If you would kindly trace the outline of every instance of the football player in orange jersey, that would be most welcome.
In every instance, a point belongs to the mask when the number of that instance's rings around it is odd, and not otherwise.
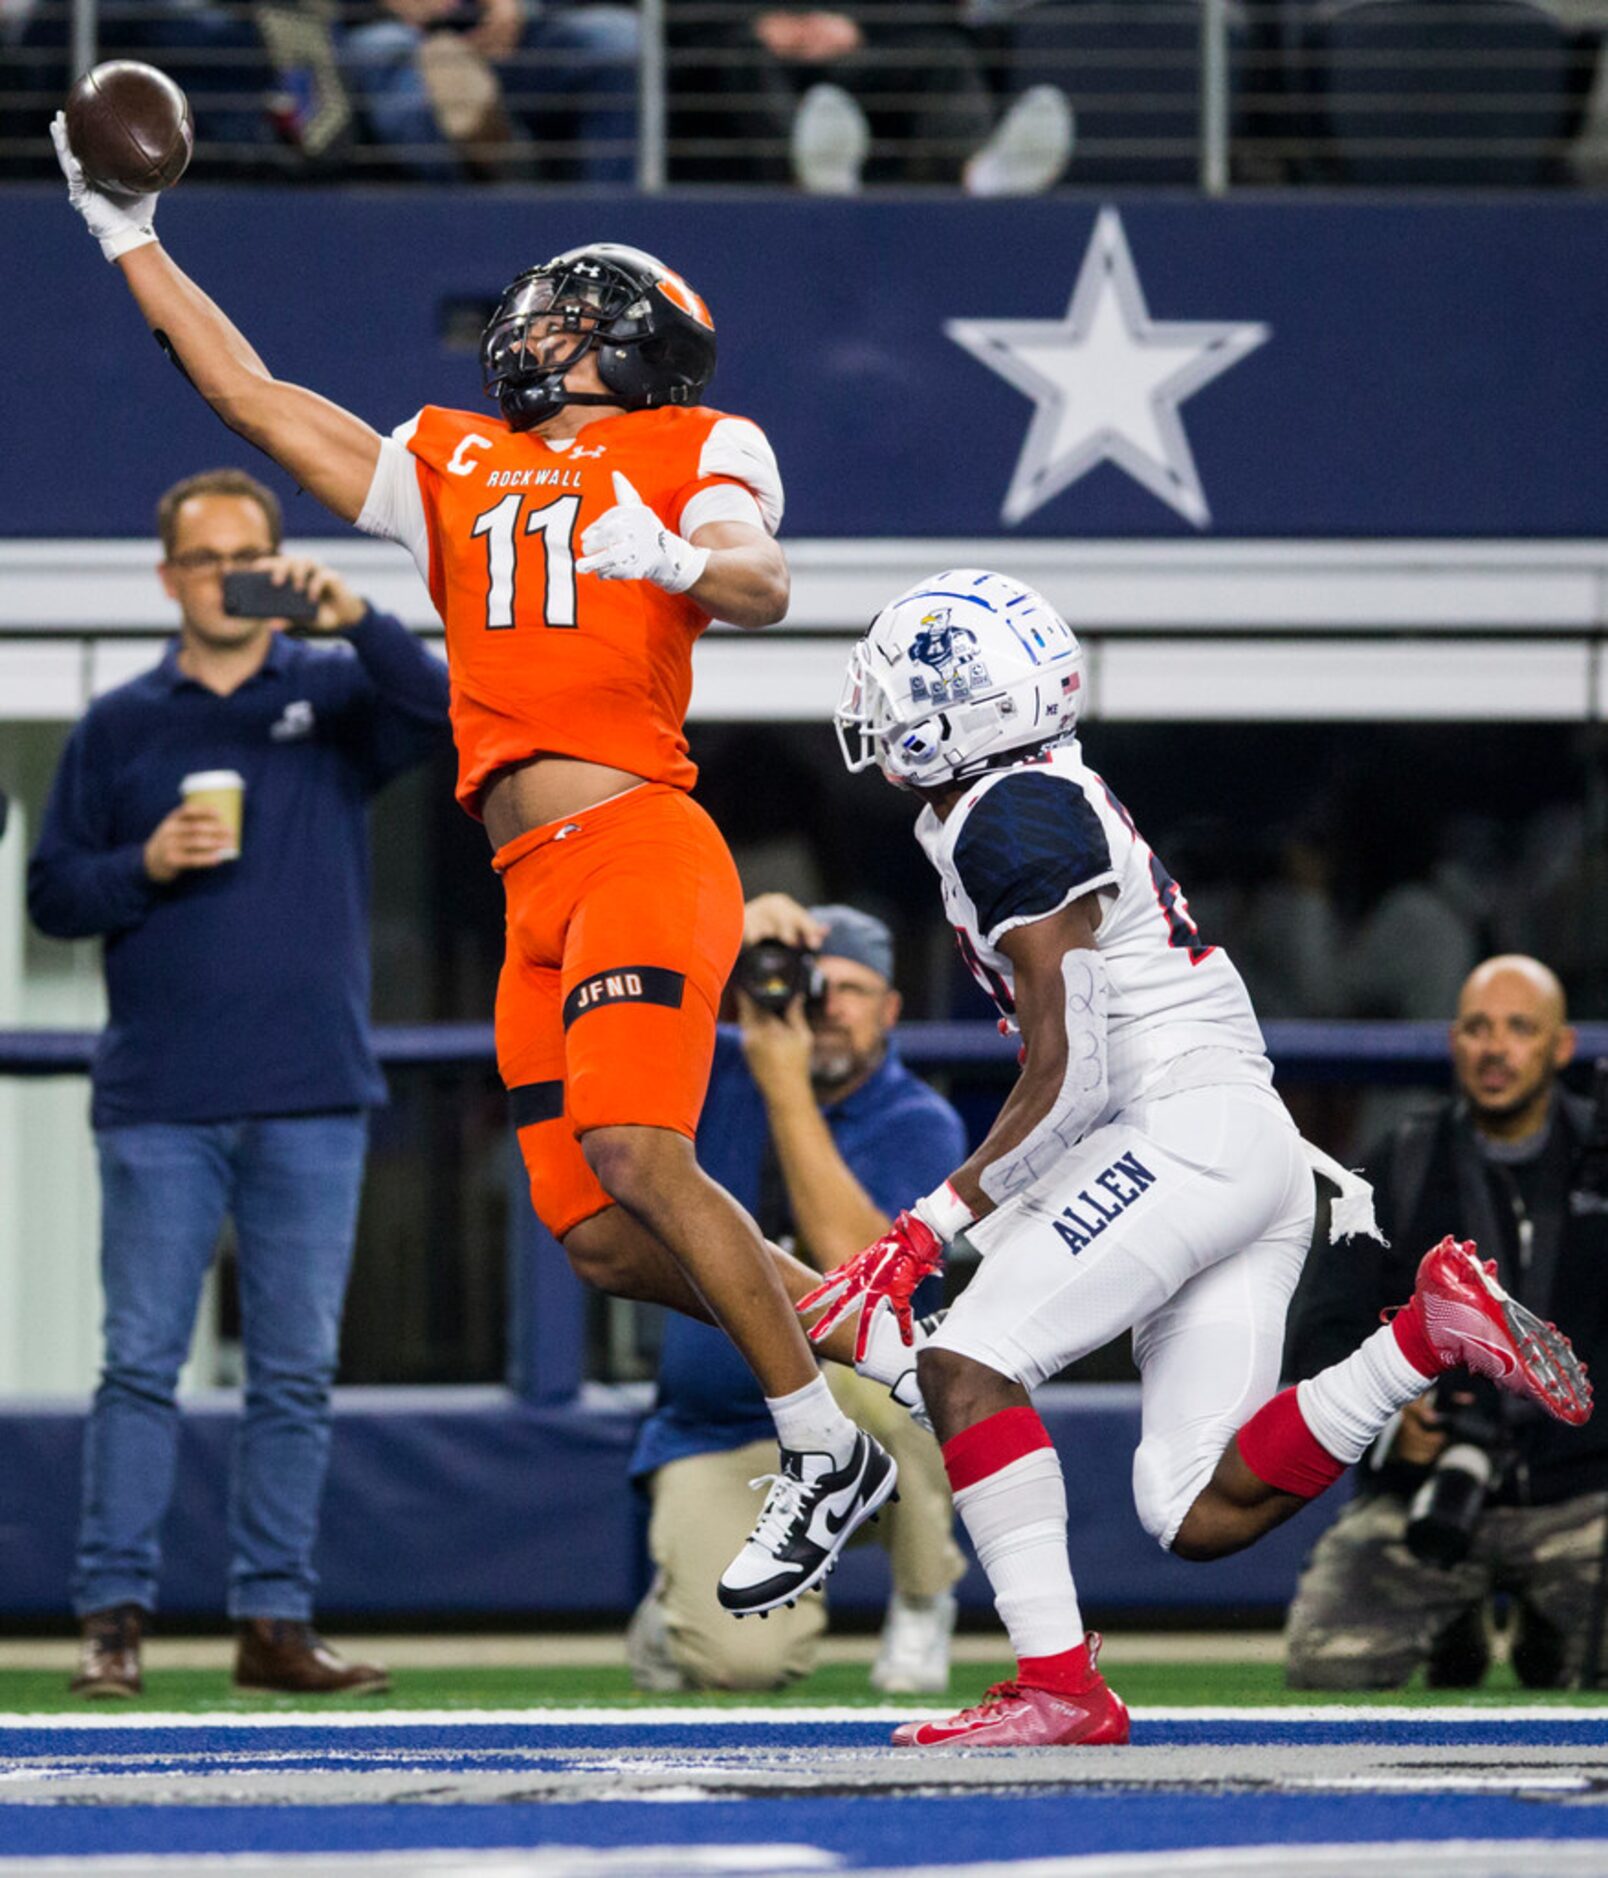
[[[484,822],[508,898],[508,948],[497,1000],[497,1049],[538,1211],[582,1276],[614,1292],[661,1301],[721,1323],[756,1372],[775,1419],[783,1456],[753,1534],[721,1579],[720,1601],[738,1617],[790,1602],[826,1576],[847,1538],[893,1494],[897,1471],[886,1453],[839,1412],[791,1307],[814,1277],[764,1243],[746,1212],[698,1169],[692,1144],[712,1059],[716,1008],[740,941],[743,899],[721,836],[687,793],[695,777],[683,732],[693,642],[713,617],[761,628],[786,612],[787,565],[773,538],[783,501],[773,454],[758,427],[698,404],[716,362],[713,324],[700,298],[672,271],[636,249],[596,243],[526,271],[506,291],[483,338],[482,365],[501,418],[428,407],[388,439],[335,403],[273,376],[237,328],[164,252],[151,228],[157,198],[110,199],[86,183],[58,120],[53,132],[72,200],[166,349],[221,417],[345,520],[411,548],[446,627],[462,803]],[[882,1321],[885,1381],[910,1370],[897,1327]]]

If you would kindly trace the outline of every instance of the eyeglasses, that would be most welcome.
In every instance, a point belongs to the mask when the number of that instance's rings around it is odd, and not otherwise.
[[[186,571],[218,572],[224,570],[249,570],[272,556],[273,550],[264,548],[249,548],[226,555],[212,549],[198,549],[172,556],[169,564]]]

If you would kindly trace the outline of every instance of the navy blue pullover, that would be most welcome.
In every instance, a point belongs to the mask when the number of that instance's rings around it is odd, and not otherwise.
[[[228,696],[217,695],[179,670],[176,640],[157,667],[96,700],[69,736],[27,878],[30,914],[41,930],[60,939],[104,935],[109,1019],[94,1062],[92,1121],[97,1128],[148,1122],[205,1122],[363,1107],[385,1099],[368,1036],[368,798],[389,778],[427,757],[449,735],[447,669],[405,627],[372,611],[334,643],[274,637],[260,670]],[[145,874],[143,844],[180,801],[180,780],[190,772],[235,769],[245,778],[242,856],[158,886]]]

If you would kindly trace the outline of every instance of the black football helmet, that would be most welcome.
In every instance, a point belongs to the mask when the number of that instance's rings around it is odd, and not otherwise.
[[[619,404],[629,411],[668,404],[695,405],[713,375],[716,361],[715,327],[703,302],[679,276],[646,252],[621,244],[597,243],[568,251],[519,275],[505,290],[482,336],[481,357],[485,393],[496,400],[509,427],[519,432],[540,424],[565,404]],[[532,323],[562,315],[564,332],[576,334],[576,343],[561,359],[541,364],[527,344]],[[563,377],[588,350],[595,350],[606,394],[566,391]]]

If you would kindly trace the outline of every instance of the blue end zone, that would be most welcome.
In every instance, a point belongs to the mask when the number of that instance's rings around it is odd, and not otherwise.
[[[446,1723],[283,1726],[19,1726],[0,1728],[0,1775],[126,1773],[223,1774],[235,1792],[259,1770],[332,1774],[393,1770],[421,1756],[418,1790],[398,1803],[232,1805],[79,1803],[0,1805],[0,1849],[5,1857],[347,1852],[555,1847],[811,1847],[854,1871],[1233,1846],[1603,1838],[1606,1817],[1579,1782],[1552,1794],[1471,1791],[1235,1792],[1111,1784],[1043,1794],[1020,1785],[968,1791],[874,1793],[855,1786],[853,1764],[823,1762],[821,1781],[789,1795],[770,1787],[747,1798],[634,1799],[432,1803],[431,1780],[505,1756],[534,1777],[579,1767],[584,1750],[675,1754],[884,1749],[887,1722],[679,1719],[662,1724],[623,1711],[617,1723]],[[1524,1720],[1398,1711],[1354,1719],[1140,1719],[1135,1730],[1135,1772],[1149,1749],[1245,1748],[1244,1778],[1256,1779],[1255,1750],[1369,1745],[1402,1749],[1410,1773],[1416,1748],[1459,1746],[1493,1750],[1490,1767],[1500,1774],[1506,1750],[1553,1747],[1588,1755],[1608,1747],[1608,1714],[1555,1711]],[[678,1783],[673,1758],[664,1767],[667,1787]],[[1009,1782],[1009,1757],[999,1757],[1002,1782]]]
[[[716,1749],[885,1748],[890,1730],[886,1720],[843,1722],[810,1719],[764,1721],[702,1713],[664,1724],[623,1710],[618,1722],[599,1723],[590,1718],[570,1728],[558,1717],[533,1725],[474,1721],[337,1725],[233,1725],[226,1719],[200,1727],[145,1726],[135,1719],[116,1726],[0,1726],[0,1770],[12,1759],[82,1757],[114,1766],[125,1756],[171,1756],[176,1762],[204,1755],[267,1756],[327,1768],[365,1755],[520,1750],[530,1757],[561,1757],[566,1750],[652,1747],[668,1752]],[[1520,1720],[1427,1710],[1380,1710],[1377,1716],[1322,1719],[1136,1717],[1133,1738],[1135,1747],[1213,1746],[1312,1747],[1339,1745],[1608,1748],[1608,1711],[1556,1710]],[[923,1713],[923,1698],[912,1698],[911,1712]]]
[[[1599,1839],[1605,1824],[1595,1808],[1544,1807],[1499,1795],[1197,1795],[1117,1791],[1036,1797],[1013,1792],[972,1796],[844,1797],[828,1792],[796,1798],[666,1805],[243,1807],[0,1807],[0,1843],[7,1858],[155,1853],[317,1852],[563,1846],[806,1844],[834,1854],[846,1868],[944,1865],[1213,1846],[1489,1839]]]

